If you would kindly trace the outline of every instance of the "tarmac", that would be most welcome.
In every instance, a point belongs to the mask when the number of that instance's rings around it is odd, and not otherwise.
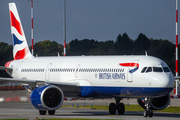
[[[0,98],[4,98],[3,102],[0,102],[0,119],[16,119],[14,118],[21,119],[28,119],[33,120],[37,117],[40,119],[61,118],[80,118],[101,119],[113,119],[134,120],[142,120],[146,119],[157,120],[167,120],[171,119],[175,120],[180,118],[180,114],[164,113],[154,112],[154,116],[151,118],[144,118],[143,116],[143,112],[125,112],[125,115],[109,115],[109,112],[106,110],[96,110],[84,108],[75,108],[69,107],[71,108],[66,108],[62,107],[57,110],[56,111],[55,115],[51,116],[47,115],[49,114],[43,116],[39,114],[38,110],[33,107],[30,102],[29,97],[30,93],[24,90],[20,90],[16,91],[0,91]],[[83,100],[77,99],[79,100],[71,99],[67,98],[67,100],[64,100],[63,105],[73,106],[74,105],[102,105],[108,105],[112,102],[116,102],[113,98],[105,99],[89,99]],[[123,99],[121,102],[128,105],[134,104],[138,104],[136,99]],[[171,106],[180,106],[180,99],[178,98],[171,98]],[[6,98],[11,98],[11,100],[7,101],[5,101],[5,100],[9,100]],[[26,101],[22,101],[26,99],[27,97]],[[20,99],[17,98],[19,97]]]
[[[179,120],[180,116],[180,114],[164,113],[154,112],[154,116],[151,118],[148,117],[146,118],[143,117],[143,112],[125,112],[125,114],[123,115],[109,115],[109,112],[106,110],[96,110],[85,108],[70,108],[72,107],[66,108],[62,107],[57,110],[56,111],[55,115],[51,115],[53,116],[47,114],[45,115],[39,115],[39,114],[38,110],[33,107],[32,106],[30,103],[0,103],[0,119],[24,119],[35,120],[36,118],[41,119],[50,119],[65,118],[69,118],[69,119],[73,118],[100,119],[109,119],[128,120],[145,120],[143,119],[152,120],[168,120],[172,119],[175,120]]]

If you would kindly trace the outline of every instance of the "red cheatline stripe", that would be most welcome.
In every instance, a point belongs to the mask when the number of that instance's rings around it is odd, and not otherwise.
[[[15,27],[19,34],[22,35],[23,35],[23,32],[22,31],[20,22],[17,20],[11,10],[10,13],[11,26]]]
[[[19,50],[16,54],[14,58],[14,60],[23,59],[27,54],[29,52],[28,47],[26,47],[22,50]]]
[[[176,60],[176,72],[178,72],[178,60]]]
[[[139,67],[139,64],[137,63],[119,63],[119,65],[129,67]]]

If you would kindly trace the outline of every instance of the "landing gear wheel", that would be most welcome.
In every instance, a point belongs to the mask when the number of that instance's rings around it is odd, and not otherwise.
[[[150,108],[149,113],[149,117],[152,117],[153,116],[153,112]]]
[[[124,115],[125,109],[125,107],[123,103],[119,103],[117,107],[118,107],[118,114],[120,115]]]
[[[148,116],[148,111],[145,109],[143,114],[145,118],[146,117]]]
[[[54,115],[55,114],[55,110],[49,110],[48,113],[50,115]]]
[[[116,111],[116,107],[115,103],[110,103],[109,108],[109,112],[111,115],[115,115]]]
[[[46,114],[46,110],[39,110],[39,114],[41,115],[45,115]]]

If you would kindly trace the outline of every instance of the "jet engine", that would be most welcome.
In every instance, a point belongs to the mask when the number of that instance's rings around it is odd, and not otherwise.
[[[168,95],[156,98],[152,98],[150,102],[150,108],[153,110],[160,110],[164,109],[169,105],[170,101],[170,96],[168,93]],[[144,103],[142,99],[138,99],[137,101],[140,106],[145,109],[146,108]]]
[[[52,85],[44,85],[46,86],[41,86],[34,89],[31,94],[30,99],[32,104],[36,109],[43,110],[55,110],[59,108],[62,104],[63,103],[64,95],[62,91],[59,87]]]

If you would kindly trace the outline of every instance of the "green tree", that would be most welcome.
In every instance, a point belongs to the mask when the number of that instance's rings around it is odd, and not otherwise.
[[[150,41],[144,34],[140,33],[137,39],[135,40],[133,48],[133,54],[141,54],[142,55],[146,53],[144,52],[149,50],[148,49],[150,45]]]
[[[62,54],[63,49],[62,45],[58,45],[58,43],[54,41],[51,42],[50,40],[46,40],[44,41],[40,41],[42,42],[35,43],[34,47],[35,49],[35,54],[37,54],[39,56],[57,56],[58,51],[61,56]]]
[[[115,48],[118,54],[123,55],[127,54],[126,55],[132,54],[132,48],[133,42],[125,32],[121,37],[121,34],[118,35],[116,40],[115,43]]]
[[[149,50],[148,54],[156,57],[161,59],[167,63],[173,73],[175,69],[175,58],[174,54],[175,50],[175,45],[167,40],[157,39],[159,40],[151,40],[151,42],[148,52]]]
[[[7,43],[1,42],[0,43],[0,66],[4,66],[6,62],[11,61],[9,60],[13,60],[12,47],[12,45],[8,45]],[[4,70],[0,70],[0,76],[3,77],[10,77]]]
[[[115,41],[110,40],[108,41],[102,42],[102,41],[98,43],[98,47],[94,49],[93,48],[90,52],[90,55],[113,55],[117,54],[115,49],[114,42]]]
[[[98,43],[99,42],[92,39],[90,41],[89,39],[85,39],[78,41],[80,40],[76,39],[74,40],[73,40],[69,43],[71,51],[72,54],[75,55],[88,55],[91,50],[92,49],[97,48]]]

